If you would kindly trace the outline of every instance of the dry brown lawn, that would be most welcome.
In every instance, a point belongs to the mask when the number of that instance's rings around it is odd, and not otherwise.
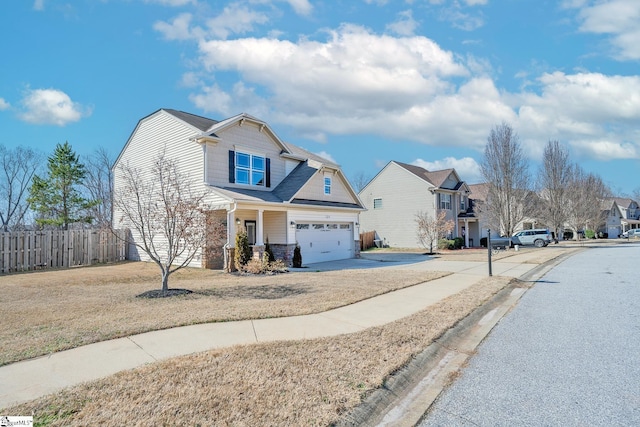
[[[382,385],[386,377],[401,367],[443,333],[506,285],[510,279],[495,277],[487,279],[416,314],[381,327],[371,328],[363,332],[322,339],[241,346],[176,358],[118,374],[105,379],[74,387],[48,397],[6,409],[9,414],[33,414],[37,424],[54,426],[129,425],[285,426],[322,426],[331,424],[360,403],[369,392]]]
[[[184,269],[171,276],[170,283],[171,288],[186,288],[195,292],[189,295],[162,299],[144,299],[135,297],[148,290],[160,288],[159,268],[149,263],[124,263],[115,265],[37,272],[0,276],[0,290],[7,315],[0,316],[0,365],[90,343],[143,332],[196,323],[277,317],[320,312],[401,288],[434,279],[449,274],[440,272],[395,271],[380,269],[321,272],[294,272],[270,276],[238,276],[205,269]]]

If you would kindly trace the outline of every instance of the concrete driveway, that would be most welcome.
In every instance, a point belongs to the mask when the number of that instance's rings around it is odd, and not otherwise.
[[[395,267],[423,263],[432,260],[432,256],[426,255],[421,253],[407,252],[391,252],[387,253],[365,253],[361,254],[361,258],[355,258],[317,263],[303,264],[303,268],[291,268],[290,271],[302,272],[307,271],[311,272],[341,270],[365,269]]]

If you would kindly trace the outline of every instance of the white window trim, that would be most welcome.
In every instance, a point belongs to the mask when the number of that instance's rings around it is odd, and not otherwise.
[[[331,195],[332,185],[332,178],[329,176],[324,176],[323,181],[323,191],[324,195],[328,196]],[[328,179],[328,183],[327,185],[327,181]]]
[[[235,154],[234,170],[235,178],[235,183],[239,185],[249,186],[254,187],[266,187],[266,173],[267,175],[266,167],[267,157],[263,154],[259,154],[250,150],[243,150],[240,148],[236,147]],[[263,162],[263,170],[254,170],[263,174],[262,184],[257,184],[253,183],[253,158],[256,157],[262,158]],[[238,155],[245,155],[249,156],[249,167],[247,168],[238,166]],[[249,183],[243,183],[239,182],[238,175],[238,169],[248,171]]]

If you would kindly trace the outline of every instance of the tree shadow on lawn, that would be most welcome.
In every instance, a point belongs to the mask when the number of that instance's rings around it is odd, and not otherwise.
[[[309,292],[305,285],[300,284],[298,285],[274,285],[252,286],[236,286],[195,291],[196,294],[207,296],[212,296],[222,298],[257,299],[266,299],[270,300],[279,299],[305,294]]]

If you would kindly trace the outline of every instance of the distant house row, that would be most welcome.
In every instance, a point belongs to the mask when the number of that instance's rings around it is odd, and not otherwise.
[[[202,256],[194,260],[192,265],[210,268],[223,268],[235,244],[234,240],[237,229],[242,226],[248,233],[249,242],[257,253],[261,253],[267,240],[276,256],[290,262],[296,245],[300,246],[304,264],[358,257],[360,230],[375,231],[383,244],[393,247],[417,248],[415,214],[420,211],[434,214],[441,210],[455,223],[451,237],[463,237],[466,247],[478,247],[486,232],[474,209],[474,204],[486,198],[486,188],[481,184],[469,185],[462,181],[455,170],[428,171],[419,167],[394,161],[390,162],[357,194],[337,164],[280,139],[268,124],[245,113],[220,121],[172,109],[160,109],[139,121],[113,166],[115,192],[124,184],[120,170],[121,164],[149,171],[156,154],[161,151],[178,162],[183,172],[190,176],[206,194],[212,213],[223,219],[226,226],[226,239],[221,243],[227,252],[227,257],[208,258]],[[609,237],[616,237],[626,229],[640,227],[638,203],[629,199],[612,199],[608,209],[606,227]],[[131,245],[129,253],[132,259],[146,260],[146,256]],[[120,223],[121,213],[116,210],[112,223],[127,226]],[[521,228],[532,228],[536,223],[522,223]],[[133,239],[140,239],[133,231]]]

